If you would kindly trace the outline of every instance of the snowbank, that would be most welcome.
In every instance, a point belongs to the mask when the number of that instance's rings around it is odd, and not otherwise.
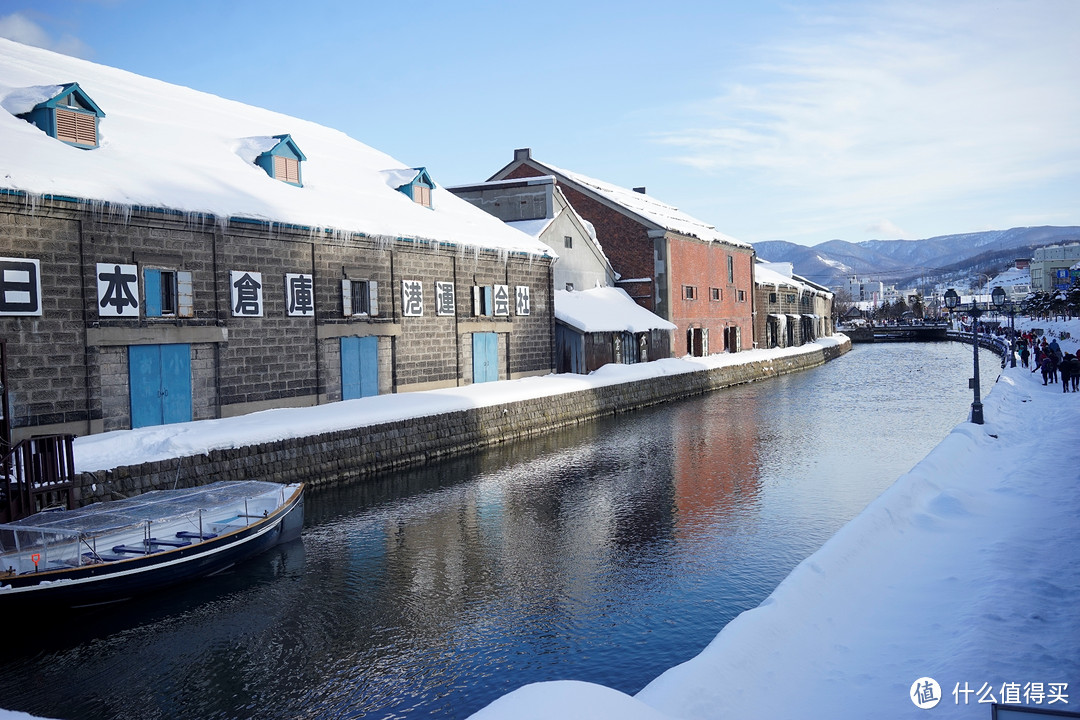
[[[207,454],[212,451],[352,429],[401,420],[572,392],[658,377],[803,354],[838,345],[842,336],[834,336],[798,347],[662,360],[632,365],[608,364],[588,375],[565,374],[477,384],[441,390],[384,395],[302,408],[286,408],[264,411],[236,417],[109,432],[77,438],[74,444],[74,459],[77,472],[88,472],[194,455]]]
[[[1080,592],[1080,494],[1076,490],[1080,453],[1076,430],[1080,414],[1080,394],[1063,394],[1059,385],[1043,386],[1040,377],[1020,367],[1007,369],[984,402],[986,425],[961,424],[933,451],[792,572],[760,606],[737,617],[698,656],[664,673],[633,697],[588,683],[538,683],[508,694],[472,716],[477,720],[580,717],[640,720],[663,718],[899,718],[924,716],[909,695],[916,680],[929,676],[939,684],[939,711],[950,717],[987,718],[992,700],[1068,711],[1080,703],[1080,615],[1074,611]],[[1080,335],[1080,320],[1056,327]],[[1062,342],[1064,351],[1077,351],[1076,337]],[[1049,322],[1020,324],[1046,328]]]

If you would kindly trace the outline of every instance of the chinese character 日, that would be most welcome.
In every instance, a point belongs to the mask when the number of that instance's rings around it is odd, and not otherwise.
[[[0,315],[19,316],[42,316],[40,289],[40,261],[35,259],[0,258]]]
[[[409,280],[402,280],[402,312],[404,316],[418,317],[423,316],[423,300],[422,285],[421,281]]]
[[[234,316],[259,317],[263,316],[262,301],[262,282],[261,273],[255,272],[231,271],[232,308]]]
[[[313,276],[309,274],[286,274],[286,290],[287,312],[288,316],[310,316],[314,314],[313,291]]]
[[[97,263],[98,308],[99,316],[106,317],[139,317],[138,284],[138,271],[136,265],[104,263]]]

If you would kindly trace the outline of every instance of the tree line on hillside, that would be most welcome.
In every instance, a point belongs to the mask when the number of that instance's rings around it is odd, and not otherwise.
[[[1080,316],[1080,278],[1076,278],[1067,290],[1051,292],[1036,292],[1029,295],[1022,306],[1024,314],[1034,318],[1068,320]],[[888,301],[868,312],[864,316],[875,321],[895,321],[907,318],[924,319],[928,310],[921,295],[915,295],[910,298],[910,302],[901,297]],[[842,290],[835,293],[833,306],[834,322],[841,321],[855,304],[848,292]],[[1013,306],[1014,311],[1021,312],[1021,307]]]

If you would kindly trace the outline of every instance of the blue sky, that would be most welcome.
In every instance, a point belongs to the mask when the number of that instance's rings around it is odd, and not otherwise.
[[[513,149],[528,146],[539,160],[626,187],[646,186],[649,193],[745,241],[783,240],[810,245],[836,238],[847,240],[910,238],[1030,225],[1080,225],[1080,2],[1073,0],[794,2],[706,0],[689,2],[552,0],[542,3],[470,2],[345,2],[94,0],[5,0],[0,6],[0,35],[328,125],[412,165],[428,167],[437,182],[448,186],[484,180],[512,159]]]

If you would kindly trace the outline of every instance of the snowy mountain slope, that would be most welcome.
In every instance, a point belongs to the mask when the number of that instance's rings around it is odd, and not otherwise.
[[[834,239],[809,248],[784,241],[768,241],[755,244],[758,256],[772,262],[791,262],[800,275],[828,286],[838,285],[847,275],[856,274],[862,277],[892,282],[920,276],[933,276],[935,271],[996,261],[1006,263],[1018,257],[1029,257],[1033,248],[1080,240],[1080,227],[1035,227],[939,236],[918,240],[874,240],[855,243]]]

